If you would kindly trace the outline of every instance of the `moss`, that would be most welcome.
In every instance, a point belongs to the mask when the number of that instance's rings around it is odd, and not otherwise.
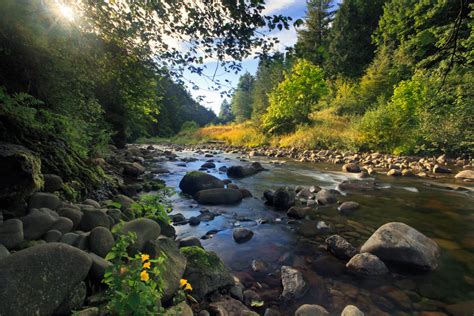
[[[180,249],[183,254],[187,259],[189,264],[194,267],[201,268],[212,268],[216,270],[225,269],[225,266],[220,258],[216,254],[212,252],[208,252],[201,248],[196,246],[190,246],[188,247],[184,247]]]

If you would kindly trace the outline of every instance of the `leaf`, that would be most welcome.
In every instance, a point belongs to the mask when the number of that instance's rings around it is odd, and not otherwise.
[[[260,300],[252,300],[250,305],[252,306],[250,307],[262,307],[264,305],[264,301]]]

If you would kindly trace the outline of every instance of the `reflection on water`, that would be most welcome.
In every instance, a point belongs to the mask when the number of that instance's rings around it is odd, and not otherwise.
[[[292,315],[295,309],[303,303],[319,304],[325,307],[332,313],[338,313],[348,304],[356,305],[368,315],[394,314],[404,312],[412,314],[418,311],[453,311],[446,306],[474,300],[474,197],[472,192],[460,192],[438,189],[425,185],[423,180],[410,178],[392,178],[379,175],[376,180],[377,190],[348,192],[338,198],[342,201],[357,201],[362,207],[350,216],[341,216],[334,206],[319,208],[315,220],[323,220],[331,226],[332,232],[340,234],[358,248],[380,226],[388,222],[399,221],[407,224],[436,240],[442,249],[439,268],[435,271],[424,275],[397,271],[384,278],[359,278],[346,272],[344,267],[345,263],[328,254],[322,245],[328,234],[305,239],[296,233],[301,222],[287,219],[285,212],[278,212],[265,205],[261,199],[263,191],[281,186],[312,185],[334,189],[342,180],[355,179],[354,175],[337,172],[340,166],[293,162],[280,165],[269,164],[269,159],[257,159],[269,170],[250,177],[232,181],[239,186],[250,190],[254,196],[235,206],[199,206],[194,201],[174,195],[174,213],[181,213],[187,217],[199,215],[199,210],[208,209],[219,214],[213,221],[203,222],[194,228],[186,225],[176,227],[179,237],[194,236],[199,238],[212,230],[218,231],[213,237],[202,241],[205,248],[216,252],[246,287],[254,289],[268,305],[277,308],[285,315]],[[280,301],[281,286],[278,272],[282,265],[289,265],[299,269],[310,284],[310,288],[304,297],[297,301],[286,302]],[[179,191],[178,183],[187,171],[196,170],[209,158],[189,152],[177,153],[181,158],[192,156],[200,159],[183,167],[176,166],[177,162],[165,162],[163,166],[170,170],[171,174],[162,176],[169,186],[174,187]],[[222,153],[212,158],[218,167],[209,172],[222,179],[228,178],[216,170],[221,166],[244,164],[236,156]],[[232,227],[247,226],[254,232],[254,237],[248,242],[239,245],[232,240]],[[268,264],[268,271],[256,273],[251,269],[252,260],[262,260]]]

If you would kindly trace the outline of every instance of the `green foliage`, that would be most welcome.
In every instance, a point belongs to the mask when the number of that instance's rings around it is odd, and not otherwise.
[[[232,113],[235,118],[235,121],[240,123],[250,118],[252,111],[252,93],[254,82],[254,78],[251,74],[247,72],[239,78],[237,88],[232,97],[231,102]]]
[[[166,198],[171,195],[173,191],[168,188],[163,188],[155,194],[145,194],[141,195],[139,201],[131,205],[131,220],[144,217],[160,222],[170,224],[171,220],[168,215],[171,211],[171,206]]]
[[[108,297],[108,302],[107,306],[110,313],[116,315],[146,315],[162,313],[164,310],[161,306],[160,300],[162,296],[162,288],[163,288],[161,276],[163,273],[163,263],[166,259],[164,253],[157,258],[151,258],[146,254],[139,253],[134,256],[129,256],[127,250],[131,244],[135,242],[137,236],[133,233],[128,234],[120,236],[112,249],[107,255],[105,259],[110,261],[113,264],[106,270],[103,281],[108,287],[107,293]]]
[[[229,123],[234,120],[234,117],[232,111],[231,104],[225,99],[222,103],[220,108],[219,117],[218,115],[219,122],[224,124]]]
[[[285,80],[280,83],[270,94],[270,105],[267,112],[263,118],[263,123],[264,129],[270,133],[281,133],[291,131],[299,124],[308,122],[308,118],[310,113],[321,97],[325,95],[327,91],[323,70],[319,67],[312,64],[308,61],[304,60],[298,60],[289,73],[285,74]]]
[[[180,131],[184,132],[185,131],[194,131],[198,129],[199,127],[199,125],[194,121],[187,121],[182,124],[181,129]]]

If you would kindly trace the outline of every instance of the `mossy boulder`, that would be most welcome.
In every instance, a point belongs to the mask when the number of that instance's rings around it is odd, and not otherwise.
[[[23,200],[35,191],[40,189],[43,185],[43,176],[41,173],[41,159],[34,153],[25,147],[19,145],[4,143],[0,144],[0,201],[3,205],[13,203],[19,200]]]
[[[234,285],[234,281],[229,271],[220,258],[213,252],[209,252],[197,246],[192,246],[188,247],[184,247],[180,249],[182,253],[187,259],[187,266],[183,276],[193,287],[192,296],[199,300],[203,299],[206,295],[216,290]]]
[[[217,178],[213,176],[203,172],[193,171],[186,174],[180,182],[179,187],[183,193],[190,194],[188,195],[193,195],[199,191],[209,189],[220,188],[224,188],[224,182]]]

